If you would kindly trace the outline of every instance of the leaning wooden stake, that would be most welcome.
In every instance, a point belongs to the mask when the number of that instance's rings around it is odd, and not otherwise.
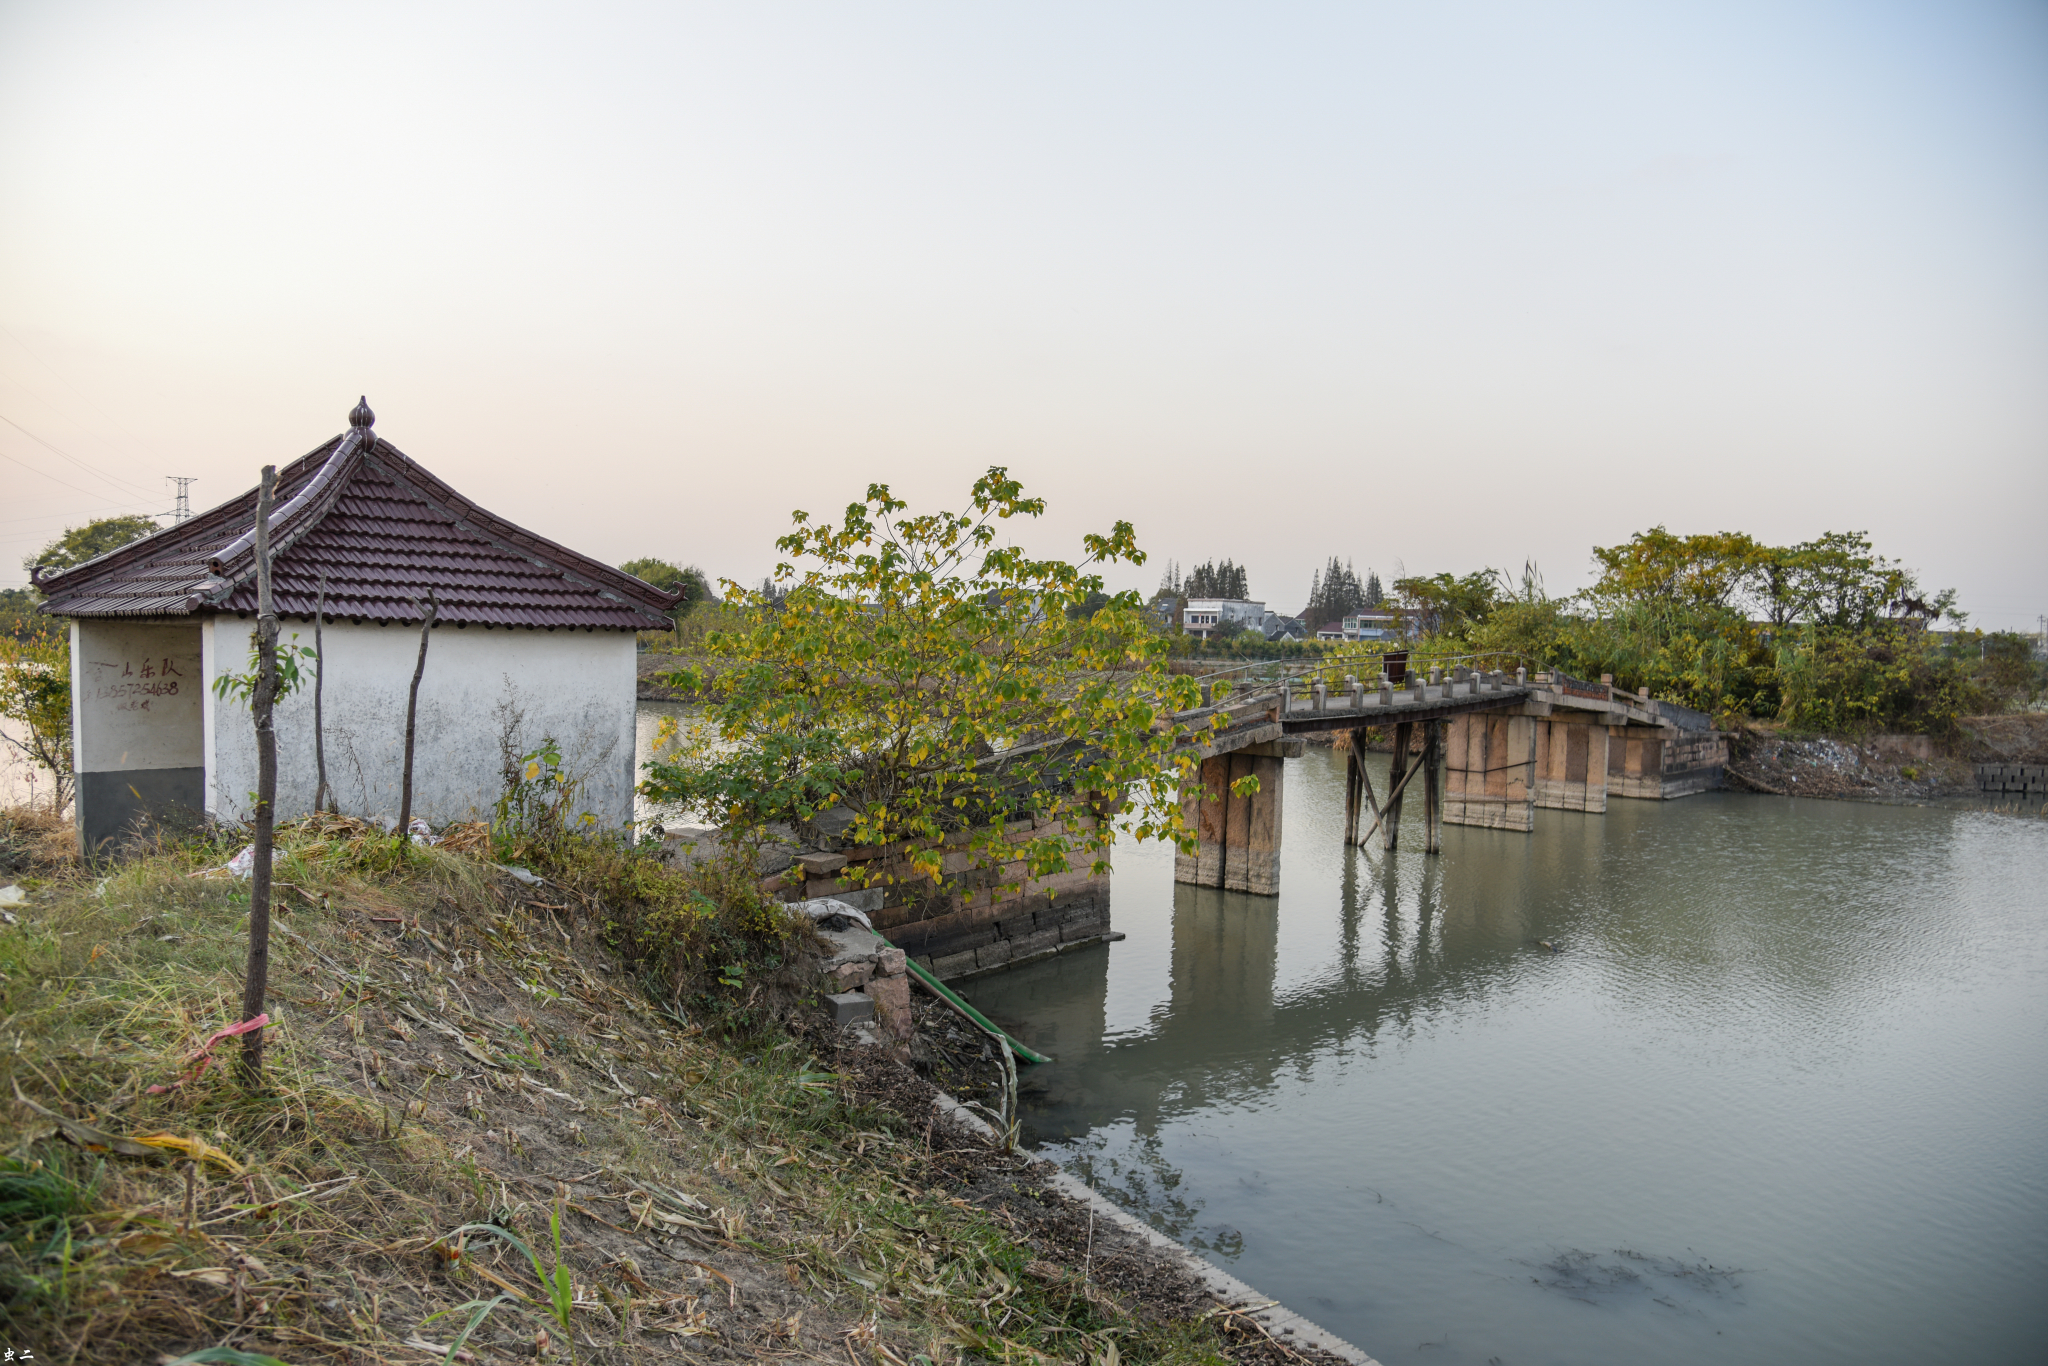
[[[322,701],[324,678],[324,607],[327,588],[327,577],[323,573],[319,578],[315,617],[315,663],[314,708],[316,767],[316,790],[312,806],[315,812],[334,809],[333,797],[328,782],[324,757],[324,723]]]
[[[413,599],[422,616],[421,639],[415,671],[411,681],[406,716],[401,808],[398,827],[398,838],[402,842],[409,838],[412,806],[417,698],[427,657],[430,633],[437,615],[437,604],[433,591],[428,589],[423,603],[418,599]]]
[[[257,791],[253,814],[251,901],[248,948],[241,1019],[249,1022],[264,1013],[267,985],[268,951],[277,760],[273,710],[279,682],[276,655],[278,625],[273,598],[269,536],[276,472],[275,466],[264,466],[261,476],[254,537],[259,609],[257,629],[259,663],[252,701],[258,762]],[[252,1089],[262,1085],[264,1030],[258,1028],[244,1034],[239,1068],[242,1084]]]
[[[1409,767],[1393,786],[1388,803],[1383,807],[1375,807],[1376,816],[1373,824],[1358,841],[1361,846],[1377,831],[1394,829],[1400,814],[1400,799],[1409,781],[1422,770],[1419,763]],[[1390,837],[1384,846],[1391,850],[1395,844]],[[1370,795],[1369,779],[1366,792]]]

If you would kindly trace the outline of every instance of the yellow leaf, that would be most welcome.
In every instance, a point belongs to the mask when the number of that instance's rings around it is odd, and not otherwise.
[[[213,1163],[235,1177],[244,1174],[245,1168],[225,1152],[200,1138],[179,1136],[170,1133],[131,1136],[133,1142],[157,1148],[182,1152],[193,1160]]]

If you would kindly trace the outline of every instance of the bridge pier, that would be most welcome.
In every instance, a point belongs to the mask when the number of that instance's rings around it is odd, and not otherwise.
[[[1606,811],[1610,760],[1610,729],[1599,714],[1568,712],[1537,720],[1535,806],[1597,814]]]
[[[1495,712],[1458,715],[1447,721],[1444,818],[1445,823],[1528,832],[1533,828],[1537,765],[1537,728],[1543,721],[1527,716]]]
[[[1202,760],[1197,781],[1184,786],[1181,797],[1184,817],[1198,835],[1196,855],[1175,854],[1175,882],[1274,896],[1278,894],[1285,764],[1278,742],[1249,746]],[[1243,798],[1232,793],[1230,784],[1249,776],[1259,779],[1259,791]]]

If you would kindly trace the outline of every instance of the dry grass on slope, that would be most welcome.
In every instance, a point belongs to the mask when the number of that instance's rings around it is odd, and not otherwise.
[[[195,874],[232,851],[202,844],[169,845],[106,876],[41,861],[0,937],[0,1306],[6,1343],[45,1362],[145,1363],[220,1345],[300,1364],[439,1361],[480,1306],[490,1305],[457,1360],[613,1363],[676,1360],[1220,1360],[1212,1326],[1150,1323],[1039,1261],[1008,1224],[933,1183],[929,1134],[897,1114],[865,1104],[799,1040],[778,1034],[724,1042],[657,1008],[595,936],[594,916],[574,894],[524,888],[477,858],[406,849],[328,823],[281,836],[266,1091],[247,1094],[224,1065],[195,1070],[194,1050],[238,1013],[247,884]],[[24,849],[35,831],[0,813],[0,846]]]

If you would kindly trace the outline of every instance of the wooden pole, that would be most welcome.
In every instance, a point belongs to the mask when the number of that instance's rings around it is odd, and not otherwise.
[[[1229,850],[1230,810],[1233,799],[1231,787],[1237,757],[1233,754],[1224,757],[1224,780],[1221,800],[1223,805],[1219,821],[1217,872],[1215,886],[1222,889],[1227,886],[1229,863]]]
[[[1414,722],[1404,720],[1396,724],[1393,745],[1395,765],[1393,771],[1398,777],[1379,824],[1385,852],[1393,852],[1397,846],[1399,825],[1402,809],[1402,794],[1413,771],[1409,752],[1412,744]]]
[[[1365,803],[1375,816],[1374,829],[1378,827],[1381,811],[1369,774],[1361,757],[1359,763],[1358,772],[1361,794]],[[1361,845],[1370,837],[1371,829],[1356,841]],[[1356,734],[1362,742],[1365,731],[1362,727]],[[1364,748],[1361,742],[1358,748]]]
[[[1439,768],[1442,729],[1444,724],[1440,719],[1424,722],[1425,734],[1423,754],[1426,854],[1440,853],[1441,833],[1441,802]]]
[[[1352,731],[1352,743],[1347,750],[1347,760],[1345,802],[1345,842],[1348,847],[1357,843],[1357,830],[1360,818],[1361,794],[1359,781],[1361,765],[1357,747],[1358,732]]]
[[[272,854],[277,766],[274,707],[278,684],[276,650],[279,624],[275,613],[270,557],[269,524],[275,488],[276,467],[266,465],[262,470],[256,515],[254,548],[258,593],[258,670],[251,699],[258,761],[257,788],[253,819],[251,894],[249,932],[241,1021],[246,1022],[263,1014],[266,997],[272,880]],[[263,1078],[264,1031],[259,1028],[244,1034],[239,1070],[244,1087],[260,1088]]]
[[[406,717],[401,806],[397,835],[402,843],[409,838],[412,805],[417,697],[426,662],[431,630],[437,615],[437,602],[430,587],[423,602],[414,598],[415,606],[420,610],[422,619],[420,647],[415,672],[411,681]]]

